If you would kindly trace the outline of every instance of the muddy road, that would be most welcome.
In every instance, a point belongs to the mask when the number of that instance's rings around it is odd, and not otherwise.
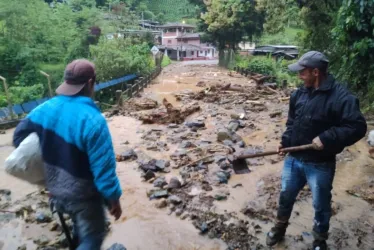
[[[226,156],[234,151],[248,150],[252,152],[275,149],[285,128],[288,106],[287,97],[290,92],[265,88],[258,89],[249,79],[212,65],[195,64],[175,63],[166,68],[140,96],[125,104],[121,110],[116,109],[106,114],[116,152],[119,160],[117,169],[123,190],[122,202],[123,216],[119,221],[110,223],[110,232],[105,242],[105,249],[115,242],[122,243],[129,249],[265,249],[265,234],[273,224],[280,186],[280,175],[284,159],[279,156],[270,156],[248,160],[250,174],[235,174]],[[331,220],[330,238],[328,242],[330,249],[374,249],[374,212],[373,200],[374,160],[369,158],[367,144],[362,140],[339,155],[333,193],[334,215]],[[60,246],[58,231],[52,230],[53,220],[43,221],[31,219],[41,209],[45,209],[45,196],[35,193],[25,198],[26,194],[33,192],[37,189],[8,176],[0,169],[0,189],[8,189],[13,193],[8,197],[2,196],[2,210],[14,211],[30,204],[31,210],[25,215],[0,212],[0,249],[13,250],[24,244],[29,249],[36,249],[42,245]],[[306,186],[296,202],[285,241],[273,249],[310,249],[312,240],[310,232],[313,224],[313,211],[310,191]],[[0,157],[1,163],[11,151],[11,129],[1,136]],[[229,85],[244,88],[244,91],[228,91],[223,87]],[[168,102],[168,110],[162,105],[165,98]],[[191,115],[184,115],[192,107]],[[39,242],[44,234],[44,244]]]

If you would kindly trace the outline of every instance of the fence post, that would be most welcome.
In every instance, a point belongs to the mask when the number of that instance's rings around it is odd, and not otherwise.
[[[50,97],[53,97],[52,87],[51,86],[50,75],[44,72],[45,71],[40,71],[40,73],[46,77],[48,82],[49,93]]]
[[[4,81],[3,82],[3,85],[7,100],[8,104],[9,112],[12,119],[14,115],[13,112],[13,107],[8,90],[8,85],[7,87],[6,79],[4,77],[0,76],[0,80]]]
[[[287,80],[283,80],[282,84],[282,88],[285,89],[287,88],[288,84]]]
[[[126,85],[128,92],[128,97],[131,98],[132,98],[132,85],[130,84],[126,84]]]
[[[121,107],[122,107],[123,103],[122,92],[121,90],[116,90],[116,94],[115,92],[116,97],[117,105]]]

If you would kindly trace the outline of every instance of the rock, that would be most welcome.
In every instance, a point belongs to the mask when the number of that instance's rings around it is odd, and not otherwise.
[[[282,111],[276,111],[274,112],[273,112],[269,114],[270,118],[276,118],[274,117],[281,116],[282,115]]]
[[[52,221],[52,214],[49,213],[44,211],[37,211],[35,214],[35,219],[37,223],[48,223]]]
[[[175,210],[175,213],[177,217],[181,216],[183,214],[184,210],[181,208],[179,208]]]
[[[235,120],[239,120],[240,119],[240,115],[239,114],[235,114],[233,112],[230,116],[231,118]]]
[[[237,184],[233,185],[233,188],[242,187],[244,186],[240,183]]]
[[[181,177],[184,179],[190,178],[190,173],[189,172],[185,170],[181,170],[180,173]],[[171,179],[169,184],[170,186],[171,181]]]
[[[189,216],[189,214],[188,213],[184,213],[180,218],[182,220],[184,220],[188,218]]]
[[[176,128],[179,128],[179,125],[172,123],[173,124],[169,124],[168,127],[169,128],[174,128],[172,129]]]
[[[231,120],[233,121],[230,121],[227,128],[231,131],[235,132],[236,131],[239,129],[240,123],[240,122],[236,120]]]
[[[157,171],[157,168],[155,164],[156,162],[156,160],[152,160],[148,161],[138,161],[139,166],[144,172],[151,171]]]
[[[224,140],[223,143],[225,145],[233,148],[234,147],[234,143],[230,140]]]
[[[39,246],[45,246],[51,241],[44,235],[42,235],[33,240],[33,242]]]
[[[214,157],[215,163],[219,164],[221,162],[226,160],[226,156],[221,155],[217,155]]]
[[[168,188],[171,189],[177,189],[181,187],[181,183],[177,177],[172,177],[169,182]],[[188,173],[187,173],[188,175],[190,174]],[[183,179],[183,176],[182,177]]]
[[[182,199],[176,195],[173,195],[168,198],[168,202],[175,205],[182,203]]]
[[[25,244],[23,245],[18,247],[17,250],[27,250],[27,246]]]
[[[222,142],[226,140],[232,140],[232,133],[230,131],[226,130],[222,130],[218,132],[217,135],[217,141]]]
[[[7,189],[0,189],[0,195],[10,196],[11,194],[11,190]]]
[[[302,235],[296,235],[294,238],[294,239],[296,242],[303,241],[304,240]]]
[[[59,224],[55,221],[52,221],[49,225],[48,227],[50,231],[55,231],[59,228]]]
[[[156,208],[162,209],[163,208],[167,207],[167,203],[168,204],[166,199],[164,198],[163,198],[155,204]]]
[[[0,134],[6,134],[6,131],[4,130],[0,130]]]
[[[159,191],[155,191],[150,195],[150,199],[157,199],[164,198],[168,196],[168,191],[166,190],[157,190]]]
[[[120,154],[121,159],[122,161],[131,160],[137,160],[138,158],[137,154],[136,153],[133,149],[130,149]]]
[[[201,128],[205,127],[205,123],[200,121],[193,121],[191,122],[186,122],[185,125],[190,128],[195,128],[193,127],[197,128]]]
[[[241,148],[244,148],[246,145],[244,141],[240,141],[236,144]]]
[[[202,189],[205,191],[211,191],[214,189],[208,184],[210,183],[203,183],[202,185]]]
[[[148,170],[144,176],[143,176],[146,181],[147,181],[155,177],[155,175],[153,171],[149,170]]]
[[[220,163],[219,165],[222,170],[226,170],[230,168],[232,168],[232,164],[226,160],[221,162]]]
[[[203,81],[200,81],[196,83],[196,86],[199,87],[205,87],[206,85],[207,84]]]
[[[107,249],[108,250],[127,250],[125,246],[121,244],[117,243],[114,244]]]
[[[208,226],[206,222],[204,222],[200,225],[200,229],[199,227],[201,233],[203,234],[207,232],[208,230]]]
[[[222,200],[226,200],[227,199],[227,195],[222,193],[218,194],[217,194],[214,196],[215,200],[221,201]]]
[[[224,183],[227,184],[228,180],[230,175],[227,175],[227,173],[222,171],[218,172],[216,174],[220,183]]]
[[[189,148],[193,146],[193,143],[189,141],[184,141],[186,140],[182,141],[182,143],[178,146],[181,148]]]
[[[153,182],[154,187],[158,187],[162,188],[163,186],[167,185],[167,183],[164,176],[162,176],[158,178]]]
[[[201,194],[202,191],[198,188],[196,187],[192,187],[191,191],[187,194],[190,196],[196,196],[200,194]]]

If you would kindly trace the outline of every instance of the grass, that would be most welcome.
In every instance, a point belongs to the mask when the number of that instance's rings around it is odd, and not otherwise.
[[[299,43],[299,39],[298,39],[304,31],[304,30],[297,28],[286,28],[284,32],[277,34],[271,35],[273,34],[263,34],[263,36],[255,43],[258,45],[298,45]]]
[[[164,54],[163,59],[161,63],[161,67],[163,68],[171,64],[172,62],[170,58],[166,55],[165,56]]]
[[[182,22],[183,17],[184,18],[188,18],[196,16],[195,15],[195,6],[192,4],[187,0],[148,0],[147,3],[148,9],[154,13],[156,15],[160,13],[162,13],[165,15],[165,19],[169,22]]]

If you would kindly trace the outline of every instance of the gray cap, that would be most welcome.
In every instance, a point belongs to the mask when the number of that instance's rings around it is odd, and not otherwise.
[[[321,69],[326,68],[329,62],[329,61],[326,56],[322,53],[317,51],[310,51],[306,53],[297,61],[298,62],[289,65],[288,67],[290,71],[298,72],[306,68],[316,68]]]

